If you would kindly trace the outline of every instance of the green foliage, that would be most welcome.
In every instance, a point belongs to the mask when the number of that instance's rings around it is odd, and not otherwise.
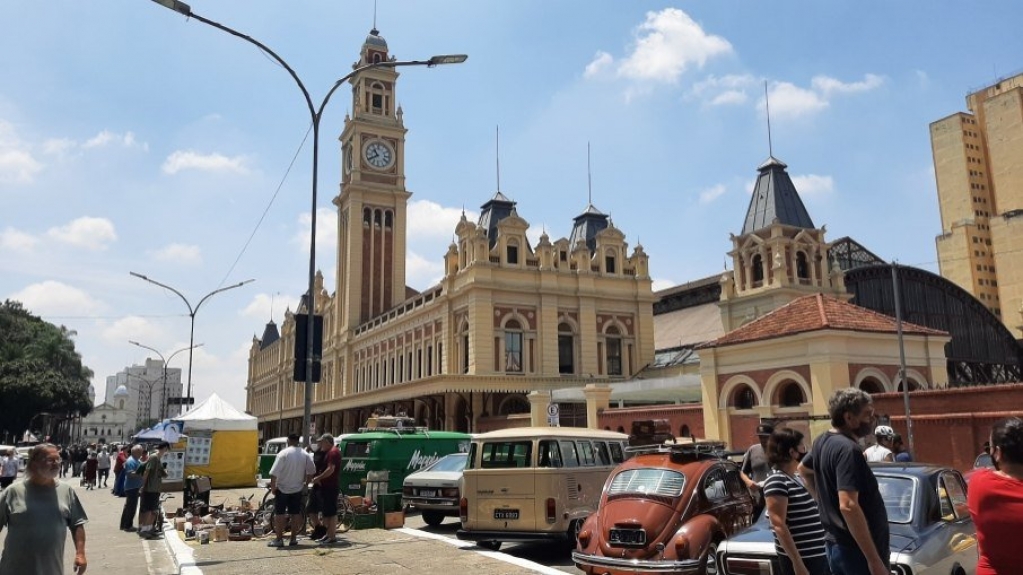
[[[72,338],[78,334],[64,326],[55,326],[30,313],[18,302],[7,300],[0,307],[0,429],[16,434],[27,428],[32,418],[42,412],[63,416],[88,413],[92,408],[88,395],[89,381],[94,373],[83,365]]]

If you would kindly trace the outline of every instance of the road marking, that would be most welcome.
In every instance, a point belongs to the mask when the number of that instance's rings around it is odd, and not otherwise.
[[[480,548],[474,552],[488,557],[547,575],[565,575],[564,571],[556,569],[525,559],[503,553],[499,551],[491,551]],[[395,530],[413,536],[442,541],[460,548],[477,547],[474,542],[466,541],[455,539],[442,535],[419,530],[411,528],[400,528]]]

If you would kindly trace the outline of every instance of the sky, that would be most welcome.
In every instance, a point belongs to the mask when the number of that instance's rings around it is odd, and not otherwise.
[[[965,94],[1023,69],[1022,4],[1014,1],[821,1],[377,0],[376,26],[398,60],[422,60],[436,54],[468,53],[464,65],[403,68],[397,89],[407,131],[405,168],[409,192],[408,284],[421,291],[441,279],[442,259],[463,209],[471,219],[499,188],[531,225],[529,236],[566,237],[590,198],[649,258],[655,290],[719,273],[743,222],[757,167],[769,156],[765,87],[769,98],[772,154],[784,162],[816,226],[826,226],[829,241],[850,235],[882,258],[938,272],[933,238],[941,232],[928,133],[929,123],[965,109]],[[157,355],[127,343],[131,339],[170,354],[189,345],[190,320],[186,304],[173,293],[129,275],[133,271],[175,288],[194,306],[209,292],[250,279],[255,281],[208,298],[195,314],[192,388],[198,402],[215,392],[243,410],[249,348],[270,319],[280,324],[308,285],[312,150],[310,114],[294,81],[273,60],[243,40],[146,0],[75,2],[3,1],[0,5],[0,299],[15,299],[45,320],[72,329],[85,365],[92,369],[100,403],[107,377]],[[375,18],[372,0],[193,0],[192,11],[258,39],[290,64],[318,104],[336,80],[348,73]],[[336,290],[336,197],[341,173],[338,141],[351,96],[343,86],[326,107],[321,124],[316,262],[331,293]],[[187,373],[187,351],[169,362]]]

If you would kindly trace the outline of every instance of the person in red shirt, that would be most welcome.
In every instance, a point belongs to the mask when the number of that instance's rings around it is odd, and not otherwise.
[[[993,426],[990,439],[991,453],[995,468],[978,471],[970,480],[968,492],[968,505],[976,527],[979,549],[979,558],[976,575],[1000,575],[1020,573],[1019,534],[1023,529],[1023,419],[1012,417],[998,422]]]
[[[323,471],[310,480],[318,492],[319,498],[319,510],[322,516],[322,521],[327,530],[325,536],[318,542],[324,546],[329,546],[337,543],[336,535],[338,506],[337,501],[339,494],[339,474],[341,466],[341,455],[334,443],[334,437],[329,434],[323,434],[318,441],[320,450],[325,452]]]
[[[112,490],[112,494],[118,497],[125,497],[124,482],[125,484],[124,469],[130,447],[130,445],[121,445],[121,449],[118,451],[113,469],[115,476],[115,482]]]

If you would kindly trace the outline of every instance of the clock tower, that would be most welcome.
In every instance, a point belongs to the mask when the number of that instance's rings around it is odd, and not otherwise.
[[[342,335],[405,300],[405,271],[407,202],[411,194],[405,189],[404,158],[405,129],[401,110],[396,101],[396,83],[399,73],[393,68],[383,67],[364,71],[352,77],[352,105],[340,137],[342,159],[341,192],[334,202],[338,208],[337,329]],[[374,27],[364,41],[359,60],[353,67],[391,60],[386,42]]]

